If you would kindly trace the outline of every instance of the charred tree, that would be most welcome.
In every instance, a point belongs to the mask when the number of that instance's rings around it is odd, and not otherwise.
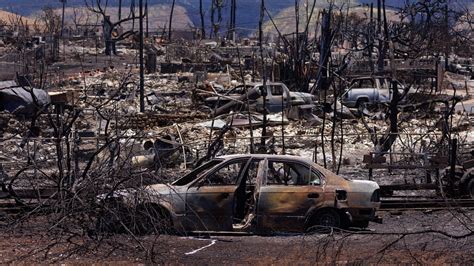
[[[236,19],[236,0],[231,0],[230,14],[229,26],[227,38],[231,40],[235,41],[235,37]]]
[[[173,0],[172,2],[170,14],[169,18],[168,33],[168,40],[171,41],[172,35],[172,24],[174,11],[175,3],[176,0]]]
[[[144,42],[143,21],[143,0],[139,0],[139,18],[140,16],[139,23],[139,53],[140,75],[140,82],[139,86],[140,92],[140,112],[144,112],[145,108],[144,95]]]
[[[199,5],[200,16],[201,24],[201,38],[204,39],[206,35],[205,26],[204,14],[203,7],[203,0],[200,0]]]
[[[265,11],[265,4],[264,0],[261,0],[260,7],[259,30],[259,36],[258,34],[259,42],[259,49],[261,60],[262,66],[262,70],[263,84],[261,93],[263,97],[263,126],[262,131],[261,144],[262,148],[265,146],[267,134],[267,129],[266,131],[267,123],[267,115],[266,104],[267,86],[266,65],[264,56],[263,51],[263,23]]]
[[[319,63],[318,70],[317,81],[311,92],[313,95],[316,91],[327,90],[329,85],[328,76],[329,71],[328,70],[328,66],[329,60],[331,56],[331,43],[332,39],[331,26],[331,8],[329,11],[323,10],[322,17],[321,30],[320,53]]]
[[[124,40],[130,36],[135,34],[134,28],[132,25],[132,29],[121,33],[118,32],[117,29],[123,23],[130,21],[134,23],[136,19],[141,19],[144,15],[143,13],[138,17],[136,17],[135,12],[135,8],[134,1],[131,2],[129,15],[125,18],[120,19],[116,22],[112,22],[111,18],[106,12],[108,5],[108,0],[104,3],[100,0],[93,0],[90,2],[87,0],[85,0],[85,5],[90,11],[95,13],[102,17],[103,35],[106,49],[105,50],[105,54],[108,55],[116,54],[115,46],[117,42]],[[117,37],[113,37],[113,32],[119,33]]]

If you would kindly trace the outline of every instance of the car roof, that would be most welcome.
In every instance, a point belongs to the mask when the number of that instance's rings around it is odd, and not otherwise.
[[[251,87],[258,86],[262,86],[263,84],[263,82],[247,82],[246,81],[245,86],[253,86]],[[272,82],[268,81],[267,80],[266,85],[284,85],[284,83],[280,82]],[[240,84],[235,87],[244,86],[244,84]]]
[[[217,157],[215,159],[228,160],[242,158],[247,158],[251,157],[259,159],[265,159],[286,160],[297,161],[301,162],[306,163],[314,167],[322,173],[327,177],[330,176],[338,178],[342,178],[339,176],[318,164],[314,162],[309,158],[300,156],[290,155],[283,155],[263,154],[236,154],[232,155],[225,155]]]
[[[217,158],[226,159],[233,159],[249,157],[265,159],[292,160],[297,160],[312,164],[312,160],[309,159],[305,157],[292,155],[283,155],[263,154],[235,154],[231,155],[225,155],[217,157]]]

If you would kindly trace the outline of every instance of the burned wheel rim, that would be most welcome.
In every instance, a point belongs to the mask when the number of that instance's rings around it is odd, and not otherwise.
[[[328,227],[339,227],[340,224],[339,219],[339,218],[330,213],[325,213],[321,215],[319,225],[320,225]]]
[[[468,184],[468,192],[470,196],[470,197],[474,199],[474,179],[471,179],[469,183]]]
[[[326,209],[318,212],[313,216],[308,225],[308,230],[313,231],[311,230],[317,229],[319,232],[321,229],[321,227],[328,229],[331,227],[338,228],[341,226],[341,218],[339,214],[336,210],[330,209]],[[318,229],[314,227],[319,227],[319,229]]]

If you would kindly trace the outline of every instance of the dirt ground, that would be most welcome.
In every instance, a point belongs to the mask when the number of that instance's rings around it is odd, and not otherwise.
[[[44,234],[46,230],[37,224],[26,224],[13,230],[6,228],[1,228],[0,253],[0,263],[89,263],[138,264],[145,263],[180,264],[299,264],[330,263],[346,264],[385,263],[417,263],[428,264],[457,263],[469,265],[474,263],[474,236],[472,232],[473,226],[474,211],[470,210],[462,211],[435,211],[380,212],[384,219],[384,224],[371,224],[369,230],[352,232],[335,232],[328,234],[318,233],[303,235],[251,236],[172,236],[168,235],[137,237],[118,235],[100,238],[92,235],[61,235],[57,233]],[[50,226],[51,232],[56,232]]]

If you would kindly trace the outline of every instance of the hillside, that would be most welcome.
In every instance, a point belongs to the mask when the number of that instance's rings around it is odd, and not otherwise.
[[[279,31],[283,34],[289,34],[295,32],[296,27],[295,12],[294,7],[290,7],[283,10],[276,14],[272,14],[273,20],[275,24]],[[300,32],[303,31],[307,23],[308,19],[311,15],[311,20],[308,26],[308,30],[310,37],[313,37],[316,30],[315,28],[317,24],[319,13],[327,6],[323,5],[317,5],[313,12],[312,17],[311,14],[311,9],[307,14],[305,9],[300,8],[299,17],[299,26]],[[354,7],[349,9],[349,14],[352,14],[362,18],[368,18],[370,10],[366,7]],[[275,27],[271,21],[265,22],[263,27],[264,33],[276,36],[277,34]],[[387,19],[390,21],[399,21],[400,19],[397,15],[395,10],[387,8]],[[348,12],[345,9],[344,12]]]
[[[21,21],[29,25],[33,25],[35,22],[35,20],[31,18],[26,17],[9,12],[1,10],[0,11],[0,20],[4,21],[7,24],[18,23],[16,22]]]
[[[101,24],[102,18],[95,13],[84,7],[70,7],[65,9],[65,19],[66,25],[73,26],[75,23],[80,24],[89,24],[87,25]],[[149,27],[150,31],[159,31],[168,25],[169,20],[170,6],[166,5],[153,5],[149,7]],[[180,6],[175,6],[172,28],[175,29],[188,29],[193,26],[193,23],[184,7]],[[109,7],[106,14],[110,16],[112,21],[114,22],[118,20],[118,7]],[[122,10],[122,18],[129,16],[129,9],[125,10]],[[127,29],[131,28],[133,25],[131,21],[123,25]],[[29,16],[32,18],[37,17],[41,11],[39,11]],[[59,16],[61,13],[61,9],[59,8],[54,10]],[[137,29],[138,25],[136,21],[135,25],[135,29]]]

